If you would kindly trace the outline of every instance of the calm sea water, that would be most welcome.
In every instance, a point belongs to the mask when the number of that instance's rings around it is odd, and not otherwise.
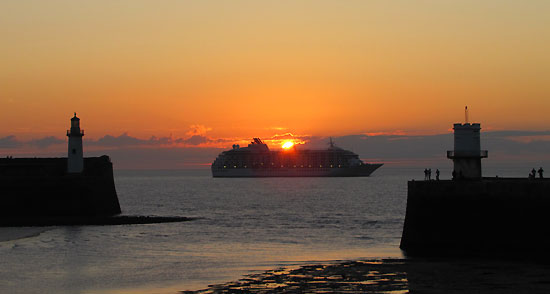
[[[115,181],[123,214],[130,215],[182,216],[197,217],[194,221],[178,223],[138,225],[29,228],[0,228],[0,293],[173,293],[180,290],[194,290],[203,288],[210,284],[235,280],[247,273],[283,266],[293,266],[305,263],[377,257],[397,257],[402,255],[398,248],[405,213],[407,180],[424,176],[417,170],[383,168],[367,178],[305,178],[213,179],[208,170],[180,171],[115,171]]]

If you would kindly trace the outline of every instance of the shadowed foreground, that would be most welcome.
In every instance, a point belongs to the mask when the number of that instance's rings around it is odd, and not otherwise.
[[[395,293],[550,293],[550,264],[541,264],[530,262],[507,262],[496,260],[450,260],[387,259],[383,260],[356,261],[327,265],[308,265],[292,270],[279,269],[257,274],[249,275],[239,281],[218,285],[212,285],[207,289],[196,291],[181,291],[185,294],[197,293]]]

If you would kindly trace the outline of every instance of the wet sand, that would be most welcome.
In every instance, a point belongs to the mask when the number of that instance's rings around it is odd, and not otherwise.
[[[193,218],[174,216],[109,216],[101,217],[97,217],[35,217],[7,218],[0,219],[0,227],[34,227],[57,226],[82,226],[91,225],[95,226],[118,225],[147,224],[191,221],[197,218]]]
[[[296,269],[288,270],[283,268],[269,271],[259,274],[251,274],[238,281],[217,285],[211,285],[206,289],[195,291],[180,291],[184,294],[217,293],[401,293],[550,293],[550,264],[533,261],[511,261],[474,259],[453,260],[403,259],[384,259],[380,260],[353,261],[321,265],[307,265]]]

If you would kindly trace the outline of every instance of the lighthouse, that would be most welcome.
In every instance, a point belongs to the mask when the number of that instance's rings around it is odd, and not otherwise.
[[[76,111],[73,118],[71,118],[71,126],[70,130],[67,130],[68,142],[68,159],[67,161],[68,165],[67,169],[68,173],[81,173],[83,170],[83,152],[82,137],[84,136],[84,132],[80,128],[80,119],[76,115]]]
[[[454,133],[454,151],[447,151],[447,157],[453,160],[454,168],[453,177],[460,179],[481,179],[482,175],[481,166],[481,159],[488,157],[488,150],[481,150],[480,143],[480,130],[481,128],[479,123],[474,123],[470,124],[468,121],[468,111],[466,106],[465,112],[466,120],[464,124],[460,123],[455,123],[453,127]]]

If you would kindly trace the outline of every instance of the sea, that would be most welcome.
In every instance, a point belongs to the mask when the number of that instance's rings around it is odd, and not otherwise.
[[[423,170],[418,168],[393,168],[384,166],[368,177],[338,178],[212,178],[209,170],[115,171],[115,183],[123,215],[178,216],[192,217],[191,221],[172,223],[105,226],[71,226],[0,228],[0,293],[96,293],[103,294],[126,293],[176,293],[180,291],[205,289],[208,285],[237,280],[245,275],[282,267],[292,268],[302,265],[387,257],[402,258],[404,254],[398,249],[406,210],[407,180],[424,178]],[[442,170],[442,177],[450,174],[450,170]]]

